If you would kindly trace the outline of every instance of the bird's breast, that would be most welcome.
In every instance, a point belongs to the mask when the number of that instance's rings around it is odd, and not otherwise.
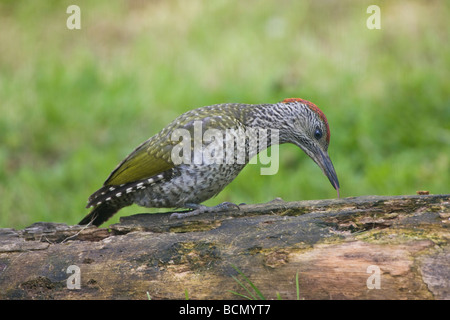
[[[182,164],[171,169],[170,179],[164,180],[153,186],[144,190],[141,194],[137,196],[136,203],[142,206],[149,207],[182,207],[187,203],[194,203],[198,204],[212,198],[225,188],[231,181],[233,181],[246,164],[211,164],[207,165],[189,164]]]

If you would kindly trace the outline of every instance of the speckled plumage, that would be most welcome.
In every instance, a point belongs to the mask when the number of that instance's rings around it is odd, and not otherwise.
[[[95,207],[79,224],[91,223],[98,226],[123,207],[136,203],[141,206],[163,208],[191,208],[215,196],[235,178],[253,156],[262,150],[251,143],[253,128],[276,129],[279,134],[279,143],[294,143],[300,147],[319,164],[321,160],[310,145],[321,149],[328,159],[327,151],[330,133],[328,123],[322,111],[309,101],[293,98],[274,104],[251,105],[247,104],[219,104],[195,109],[182,114],[159,132],[136,148],[132,153],[119,164],[106,180],[103,187],[90,196],[87,207]],[[228,129],[235,134],[243,132],[250,133],[245,142],[245,161],[238,161],[238,152],[230,153],[233,161],[214,163],[209,163],[194,161],[199,155],[198,149],[190,148],[191,154],[186,156],[190,163],[175,164],[172,153],[176,145],[180,143],[180,139],[173,139],[173,135],[181,128],[190,134],[192,147],[199,142],[204,150],[210,142],[198,139],[195,129],[201,128],[202,134],[211,129],[217,129],[224,133],[224,149],[228,137],[225,133]],[[340,188],[333,168],[333,174],[326,173],[335,188]],[[320,130],[324,134],[316,141],[311,141],[312,130]],[[268,147],[272,143],[268,133]]]

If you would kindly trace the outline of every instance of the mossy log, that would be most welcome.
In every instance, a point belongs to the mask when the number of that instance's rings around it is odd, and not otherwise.
[[[258,205],[241,205],[239,210],[214,214],[204,214],[184,219],[169,219],[170,214],[141,214],[121,218],[121,222],[105,228],[85,227],[51,223],[36,223],[22,230],[0,229],[0,299],[149,299],[184,299],[186,292],[190,299],[243,299],[235,293],[250,295],[241,285],[250,286],[242,274],[258,288],[267,299],[297,299],[297,292],[301,299],[450,299],[450,250],[449,241],[450,195],[416,195],[412,196],[371,196],[328,200],[289,202],[278,200]],[[298,274],[298,293],[295,278]]]

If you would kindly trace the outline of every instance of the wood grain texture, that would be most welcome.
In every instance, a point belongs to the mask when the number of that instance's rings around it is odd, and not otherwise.
[[[0,229],[0,299],[147,299],[149,294],[152,299],[184,299],[186,290],[190,299],[242,299],[229,291],[246,293],[232,277],[245,281],[232,266],[239,268],[268,299],[297,299],[295,278],[298,271],[300,298],[308,299],[450,299],[450,195],[417,195],[413,196],[374,196],[327,200],[288,202],[280,200],[254,205],[243,205],[237,210],[213,215],[208,214],[182,219],[169,219],[169,214],[140,214],[122,218],[120,223],[103,228],[73,226],[51,223],[37,223],[22,230]],[[66,280],[73,274],[66,271],[71,264],[80,268],[80,289],[68,289]],[[375,278],[369,267],[379,268],[379,289],[369,289]]]

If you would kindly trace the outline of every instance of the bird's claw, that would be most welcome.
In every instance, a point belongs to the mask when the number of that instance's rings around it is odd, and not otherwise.
[[[177,219],[181,219],[189,217],[198,215],[202,213],[214,213],[233,210],[240,210],[240,209],[239,205],[229,202],[224,202],[222,203],[212,207],[208,207],[203,205],[191,204],[186,205],[187,209],[188,208],[194,209],[193,210],[185,212],[177,212],[173,213],[170,215],[170,219],[177,218]]]

